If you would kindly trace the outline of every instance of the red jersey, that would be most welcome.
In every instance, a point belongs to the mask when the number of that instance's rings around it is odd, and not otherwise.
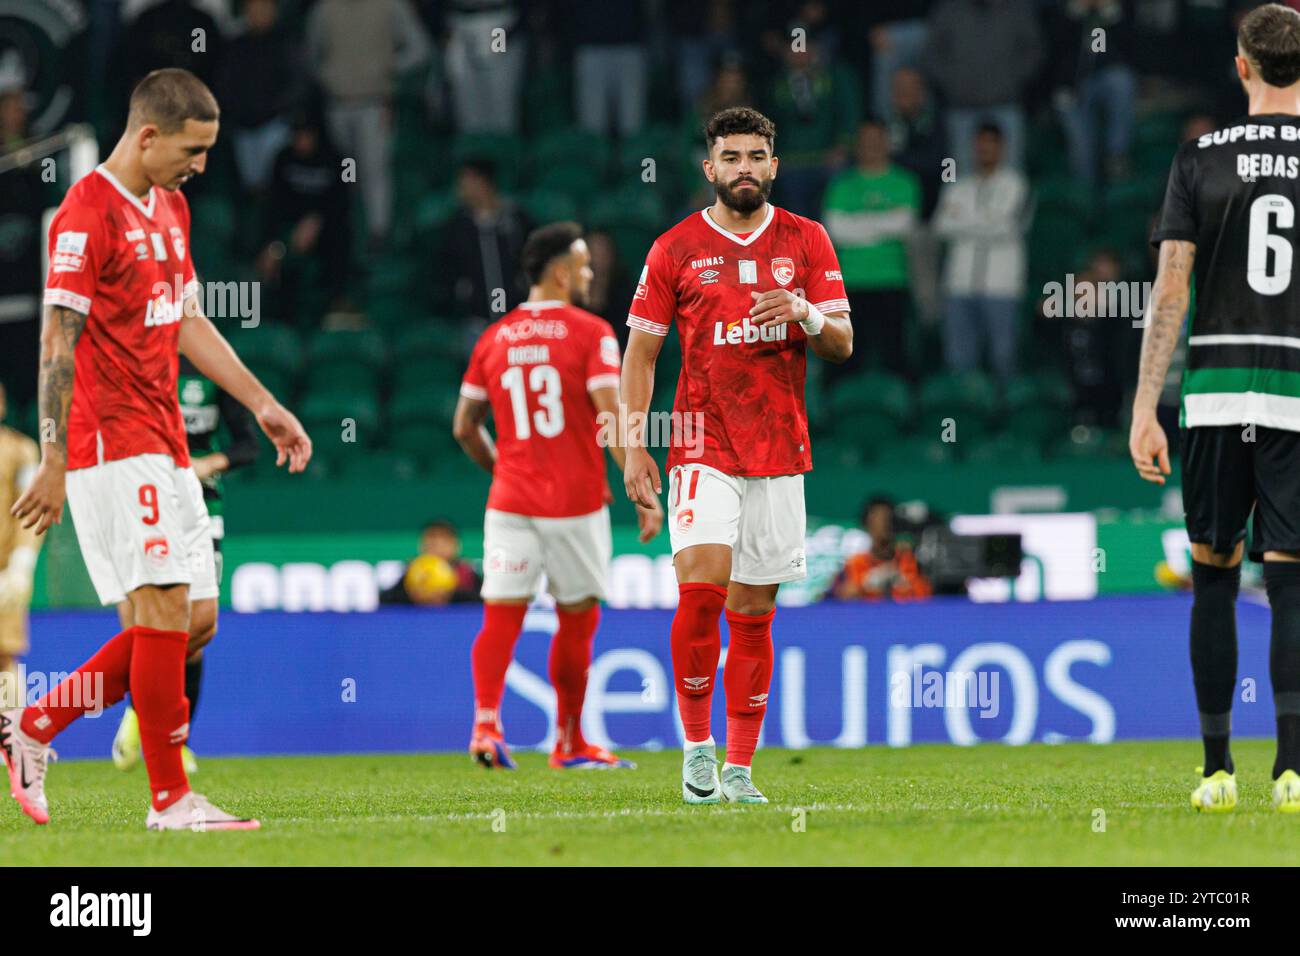
[[[489,327],[477,342],[459,392],[470,399],[490,401],[496,426],[497,456],[487,508],[534,517],[573,517],[598,511],[609,499],[603,448],[597,441],[597,410],[588,393],[600,388],[619,387],[619,348],[610,325],[600,317],[557,301],[526,302]]]
[[[785,288],[805,297],[822,312],[846,312],[849,308],[837,258],[825,229],[820,224],[769,204],[766,220],[745,237],[724,230],[705,210],[691,215],[659,237],[651,247],[628,315],[628,326],[663,337],[676,319],[683,354],[674,407],[673,439],[668,458],[668,468],[688,462],[706,464],[732,476],[761,477],[797,474],[812,469],[804,392],[807,336],[797,323],[761,330],[749,320],[753,293]],[[703,428],[702,455],[692,458],[691,435],[681,435],[682,417],[698,415]]]
[[[183,298],[199,290],[189,252],[190,213],[182,192],[153,187],[146,202],[133,196],[102,166],[76,183],[68,192],[51,221],[48,239],[49,267],[43,303],[71,308],[89,316],[75,349],[75,377],[68,424],[68,469],[80,469],[104,462],[153,453],[169,455],[179,468],[189,464],[186,436],[178,400],[178,344]]]

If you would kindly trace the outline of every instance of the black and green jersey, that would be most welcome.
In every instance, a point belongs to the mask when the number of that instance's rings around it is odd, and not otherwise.
[[[258,447],[256,424],[250,413],[233,398],[200,373],[186,358],[181,356],[178,381],[179,401],[187,435],[189,452],[192,459],[220,451],[226,455],[230,463],[227,471],[249,464],[256,458]],[[223,515],[221,476],[217,474],[202,481],[205,501],[210,515],[219,516]]]
[[[1182,413],[1186,427],[1250,424],[1300,431],[1300,282],[1295,281],[1295,245],[1300,236],[1296,215],[1300,200],[1300,117],[1287,114],[1252,115],[1183,145],[1173,160],[1164,205],[1151,239],[1154,245],[1166,240],[1184,240],[1196,243],[1194,274],[1195,309],[1189,330]]]

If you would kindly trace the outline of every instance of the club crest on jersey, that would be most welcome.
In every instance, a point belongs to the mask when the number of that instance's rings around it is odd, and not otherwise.
[[[795,267],[792,259],[787,257],[774,258],[771,262],[771,269],[774,279],[782,286],[788,285],[793,280],[795,273]]]
[[[788,323],[783,323],[772,326],[761,327],[751,321],[747,315],[738,320],[725,324],[721,321],[715,322],[713,345],[736,345],[744,343],[783,341],[788,340]]]
[[[172,226],[169,230],[172,242],[173,249],[178,260],[183,260],[185,256],[185,242],[182,230],[178,227]]]
[[[144,554],[150,565],[157,569],[165,567],[169,553],[169,544],[166,536],[148,537],[144,542]]]

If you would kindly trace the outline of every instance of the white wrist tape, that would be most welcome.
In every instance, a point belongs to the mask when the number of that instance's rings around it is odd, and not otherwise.
[[[813,336],[820,334],[825,324],[826,320],[825,316],[812,304],[807,303],[808,317],[800,322],[801,326],[808,336]]]

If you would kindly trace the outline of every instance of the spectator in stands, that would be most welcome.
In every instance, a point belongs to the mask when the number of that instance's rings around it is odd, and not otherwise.
[[[831,172],[844,164],[856,134],[861,111],[858,78],[842,64],[832,60],[811,32],[803,44],[785,42],[780,46],[781,68],[773,80],[768,94],[769,114],[777,129],[776,153],[780,158],[780,169],[777,185],[779,205],[795,213],[816,218],[820,212],[820,202]]]
[[[1126,364],[1125,347],[1137,345],[1126,332],[1132,328],[1132,315],[1110,315],[1107,310],[1118,299],[1107,290],[1125,279],[1121,258],[1113,248],[1102,247],[1091,254],[1085,267],[1074,279],[1075,301],[1059,315],[1050,306],[1050,300],[1045,298],[1038,310],[1044,321],[1053,325],[1074,395],[1074,420],[1076,424],[1111,427],[1117,424],[1127,382],[1124,372]]]
[[[705,0],[702,12],[700,0],[670,0],[668,5],[669,27],[671,31],[681,112],[690,116],[715,80],[715,65],[726,61],[737,62],[741,52],[736,20],[735,0]]]
[[[450,521],[440,518],[429,522],[421,532],[418,555],[408,565],[406,570],[396,583],[380,594],[380,604],[413,604],[436,605],[455,603],[478,602],[482,580],[473,565],[461,558],[461,543],[458,531]]]
[[[972,164],[972,135],[977,125],[991,117],[1003,131],[1007,164],[1014,169],[1023,169],[1025,122],[1023,102],[1029,85],[1036,75],[1042,55],[1035,6],[1028,0],[942,0],[931,12],[922,67],[944,97],[949,145],[954,150],[959,178]]]
[[[684,111],[685,127],[683,131],[684,140],[696,151],[701,159],[707,155],[701,143],[703,128],[708,119],[721,110],[739,106],[753,106],[754,102],[743,60],[736,54],[726,54],[719,60],[710,85],[688,110]]]
[[[290,143],[275,158],[270,181],[270,203],[261,250],[257,261],[259,274],[268,287],[271,313],[290,320],[301,312],[305,264],[312,262],[319,282],[324,284],[330,310],[345,308],[351,271],[349,193],[340,176],[340,159],[328,142],[317,119],[302,111],[293,119]]]
[[[1098,165],[1104,151],[1106,177],[1112,180],[1126,177],[1130,170],[1129,154],[1133,131],[1137,78],[1131,59],[1133,51],[1132,25],[1121,0],[1070,0],[1056,9],[1051,28],[1055,106],[1065,131],[1073,176],[1085,185],[1098,181]]]
[[[275,159],[288,143],[292,134],[290,116],[305,98],[305,75],[296,41],[278,22],[278,0],[246,0],[243,10],[244,31],[230,42],[226,59],[219,72],[217,88],[223,123],[231,131],[237,168],[242,186],[252,193],[263,193],[268,185]]]
[[[580,125],[589,131],[604,134],[614,131],[625,137],[640,131],[645,123],[649,70],[646,46],[649,27],[642,0],[628,0],[618,5],[616,14],[607,0],[570,0],[565,6],[567,15],[564,22],[574,47],[575,110]]]
[[[15,403],[28,401],[35,392],[38,357],[41,275],[42,219],[45,208],[59,201],[47,192],[51,187],[42,181],[40,162],[34,161],[0,175],[0,303],[0,378],[12,383]],[[30,139],[28,93],[18,56],[0,58],[0,157],[7,156]]]
[[[914,68],[904,67],[893,73],[891,88],[889,130],[892,159],[897,163],[917,175],[922,189],[922,218],[929,219],[937,204],[944,159],[949,155],[937,105],[926,84],[923,74]]]
[[[447,37],[444,51],[446,72],[457,129],[462,132],[517,133],[519,128],[521,92],[529,50],[525,31],[521,29],[520,4],[511,0],[449,0],[444,11]]]
[[[441,268],[446,268],[452,279],[453,299],[463,314],[487,320],[498,318],[521,302],[527,291],[520,269],[520,256],[523,244],[532,225],[525,213],[512,201],[501,196],[497,188],[495,165],[488,159],[472,159],[461,165],[456,178],[457,210],[445,228]]]
[[[932,596],[932,585],[921,572],[910,542],[895,533],[895,503],[887,496],[873,496],[862,509],[861,525],[871,538],[869,551],[850,556],[830,592],[837,598],[843,600],[893,601],[898,602],[924,600]]]
[[[332,141],[345,158],[354,160],[372,249],[381,247],[387,236],[392,217],[391,102],[399,75],[415,70],[428,60],[430,46],[428,37],[409,0],[319,0],[308,16],[306,31],[306,53],[325,95],[325,116]]]
[[[944,352],[947,365],[953,371],[970,371],[980,366],[983,350],[989,350],[992,368],[1004,383],[1015,374],[1019,309],[1026,289],[1026,255],[1024,235],[1028,227],[1029,186],[1023,174],[1004,163],[1004,135],[995,123],[980,124],[974,136],[974,175],[959,173],[955,181],[944,186],[932,225],[936,235],[948,245],[943,280],[945,297],[943,325]]]
[[[892,89],[899,70],[917,66],[924,51],[928,36],[926,15],[932,4],[931,0],[872,0],[867,12],[869,29],[867,37],[871,52],[870,94],[869,109],[887,122],[893,122],[898,104]]]
[[[861,344],[850,361],[827,369],[841,375],[860,367],[871,358],[877,358],[891,373],[907,374],[907,322],[910,310],[908,244],[916,225],[921,203],[921,188],[915,174],[890,162],[888,132],[884,122],[871,118],[861,124],[856,143],[855,164],[832,178],[823,202],[823,222],[836,248],[855,326],[855,336]]]
[[[625,345],[628,337],[627,314],[627,303],[631,301],[635,292],[636,284],[619,253],[617,245],[609,233],[602,230],[591,230],[584,235],[590,254],[593,277],[588,290],[586,303],[583,307],[603,317],[611,324],[620,340],[620,346]]]

